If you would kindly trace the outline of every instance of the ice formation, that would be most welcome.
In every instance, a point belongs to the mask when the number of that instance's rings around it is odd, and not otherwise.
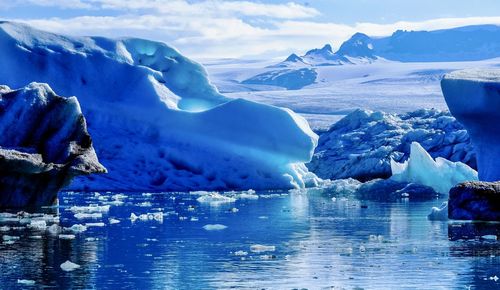
[[[391,167],[392,175],[391,179],[402,182],[416,183],[431,187],[437,192],[443,194],[448,194],[451,188],[460,183],[466,181],[473,181],[477,180],[477,172],[465,164],[458,162],[452,162],[443,158],[439,157],[434,160],[418,142],[411,142],[410,158],[402,164],[391,160]]]
[[[68,260],[67,261],[61,264],[60,267],[62,270],[68,272],[73,271],[81,267],[81,266]]]
[[[84,117],[81,112],[79,103],[75,97],[63,97],[56,95],[47,84],[32,83],[20,89],[13,90],[5,86],[0,87],[0,207],[19,207],[52,205],[57,198],[58,191],[63,187],[69,184],[73,177],[93,173],[105,173],[105,169],[99,162],[96,156]],[[9,70],[2,70],[5,74],[24,75],[23,72],[16,73]]]
[[[308,168],[321,178],[330,179],[355,178],[363,181],[378,178],[387,178],[391,176],[390,160],[401,162],[409,157],[411,142],[418,142],[433,158],[442,157],[452,161],[459,161],[475,168],[475,155],[466,130],[449,113],[436,110],[427,109],[397,115],[365,110],[358,110],[348,115],[336,123],[327,131],[320,135],[319,143],[311,163],[307,164]]]
[[[70,188],[81,190],[142,190],[186,191],[196,189],[261,189],[302,187],[311,182],[303,164],[311,159],[318,138],[304,119],[289,110],[239,99],[229,99],[219,93],[209,81],[203,67],[183,56],[179,52],[163,43],[131,38],[114,40],[101,37],[68,37],[40,31],[25,25],[2,21],[0,25],[0,67],[12,68],[0,71],[0,82],[15,87],[34,81],[48,83],[61,94],[77,96],[88,122],[88,130],[92,135],[97,154],[110,173],[76,180]]]
[[[472,70],[456,71],[444,76],[441,85],[446,102],[451,112],[465,127],[469,133],[477,155],[477,165],[479,173],[479,179],[483,181],[500,181],[500,114],[498,110],[500,107],[500,70]]]
[[[434,207],[431,209],[431,213],[428,215],[428,219],[430,220],[437,221],[444,221],[448,220],[448,204],[447,202],[443,202],[440,207]]]

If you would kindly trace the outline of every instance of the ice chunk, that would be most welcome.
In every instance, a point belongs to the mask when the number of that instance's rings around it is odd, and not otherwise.
[[[40,230],[44,231],[47,227],[47,224],[45,220],[31,220],[30,225],[29,223],[28,227],[33,229]]]
[[[61,231],[62,228],[58,225],[56,224],[54,224],[52,225],[48,227],[47,226],[47,230],[50,234],[54,235],[58,235]]]
[[[75,239],[76,236],[72,234],[60,234],[58,237],[60,238],[58,239],[71,240]]]
[[[102,222],[97,222],[95,223],[87,223],[86,222],[85,227],[89,228],[90,227],[103,227],[106,225]]]
[[[248,252],[241,250],[234,252],[234,255],[237,256],[247,256],[248,254]]]
[[[91,205],[87,206],[72,206],[69,210],[76,214],[79,213],[105,213],[109,212],[110,206],[111,205],[105,205],[101,206],[97,205]]]
[[[75,218],[80,219],[98,219],[102,218],[103,214],[99,212],[97,213],[78,213],[74,215]]]
[[[223,230],[227,228],[227,226],[220,224],[208,224],[204,226],[203,225],[203,229],[205,229],[207,231],[216,231]]]
[[[20,284],[27,286],[31,286],[35,285],[36,282],[33,280],[23,279],[19,279],[18,278],[17,283]]]
[[[265,245],[259,244],[255,244],[250,246],[250,251],[255,253],[268,252],[274,252],[276,249],[276,247],[272,245]]]
[[[233,203],[237,200],[235,198],[222,195],[220,193],[216,192],[206,192],[205,194],[197,198],[197,201],[201,203],[207,203],[211,205],[215,206],[226,203]]]
[[[135,222],[136,220],[145,221],[152,221],[154,220],[159,222],[163,222],[163,213],[161,212],[157,212],[153,213],[149,213],[137,215],[133,213],[131,213],[130,218],[131,222]]]
[[[448,194],[450,189],[454,186],[465,181],[473,181],[478,179],[477,172],[468,166],[460,162],[453,162],[439,157],[434,160],[419,143],[413,142],[411,145],[410,159],[403,163],[398,163],[392,160],[391,161],[392,180],[404,182],[416,183],[431,187],[437,192],[444,194]]]
[[[440,221],[444,221],[448,220],[448,204],[447,202],[443,202],[440,207],[434,207],[431,209],[431,213],[428,215],[428,219],[431,220]]]
[[[68,271],[73,271],[81,267],[81,266],[68,260],[67,261],[61,264],[60,267],[63,271],[70,272]]]
[[[110,224],[115,224],[120,223],[120,220],[114,218],[110,218],[109,221]]]
[[[75,224],[68,228],[66,228],[74,233],[81,233],[86,231],[87,229],[87,227],[83,225],[79,224]]]

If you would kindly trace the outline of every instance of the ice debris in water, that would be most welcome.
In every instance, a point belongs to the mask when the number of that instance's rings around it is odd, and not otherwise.
[[[473,181],[478,180],[478,173],[467,165],[460,162],[452,162],[443,158],[439,157],[434,160],[419,143],[413,142],[411,145],[411,150],[409,159],[403,163],[398,163],[392,160],[391,161],[392,180],[404,182],[416,183],[431,187],[437,192],[444,194],[448,194],[450,189],[459,183],[466,181]]]
[[[61,234],[57,237],[59,237],[59,239],[70,240],[72,240],[76,238],[76,236],[72,234]]]
[[[255,244],[250,246],[250,251],[255,253],[268,252],[273,252],[276,250],[275,246],[263,245],[259,244]]]
[[[60,267],[63,271],[67,271],[67,272],[76,270],[77,269],[81,266],[68,260],[67,261],[61,264]]]
[[[105,205],[101,206],[92,204],[93,205],[85,206],[72,206],[69,210],[76,214],[79,213],[105,213],[109,212],[110,206],[111,205]]]
[[[87,223],[86,222],[85,227],[89,228],[87,227],[103,227],[106,225],[102,222],[97,222],[95,223]]]
[[[30,225],[29,223],[28,228],[34,229],[37,230],[43,231],[47,228],[47,224],[45,220],[31,220]]]
[[[247,256],[248,254],[248,252],[241,250],[234,252],[234,255],[237,256]]]
[[[115,224],[120,223],[120,220],[114,218],[110,218],[109,221],[110,224]]]
[[[102,218],[102,213],[98,212],[100,213],[78,213],[74,215],[75,218],[80,219],[98,219]]]
[[[223,230],[227,228],[227,226],[220,224],[208,224],[204,226],[203,225],[203,229],[205,229],[207,231],[216,231]]]
[[[439,221],[444,221],[448,220],[448,204],[447,202],[443,202],[439,208],[438,207],[434,207],[431,209],[431,213],[428,215],[428,219],[430,220]]]
[[[87,229],[87,227],[83,225],[79,224],[74,224],[76,225],[72,225],[71,227],[65,229],[69,230],[74,233],[81,233],[86,231]]]
[[[484,235],[480,237],[483,239],[488,240],[497,240],[497,236],[495,235]]]
[[[17,283],[20,284],[28,286],[32,286],[35,285],[36,282],[33,280],[23,279],[19,279],[18,278]]]
[[[61,231],[61,227],[58,225],[56,224],[52,224],[54,225],[49,226],[47,229],[48,232],[53,235],[58,235]]]
[[[221,195],[220,193],[216,192],[196,192],[196,194],[201,194],[201,196],[197,198],[197,201],[201,203],[207,203],[211,205],[217,205],[227,203],[232,203],[236,201],[236,199],[232,197]]]
[[[131,222],[135,222],[136,220],[145,221],[151,221],[153,220],[161,222],[163,221],[163,213],[161,212],[157,212],[153,213],[149,213],[137,215],[133,213],[131,213],[130,218]]]

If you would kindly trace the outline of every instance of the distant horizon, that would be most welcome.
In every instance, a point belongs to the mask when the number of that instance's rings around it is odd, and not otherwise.
[[[144,38],[164,42],[176,48],[185,55],[196,60],[243,58],[279,58],[294,53],[301,53],[330,43],[336,51],[341,43],[357,32],[364,33],[372,37],[388,36],[397,30],[419,31],[424,30],[428,31],[474,25],[500,25],[500,16],[496,16],[494,12],[500,9],[498,1],[484,0],[481,5],[470,5],[470,1],[460,1],[444,0],[434,4],[431,0],[398,2],[393,0],[387,0],[376,3],[364,0],[347,1],[343,0],[334,1],[318,0],[313,2],[277,0],[258,1],[186,0],[117,1],[113,0],[67,0],[63,1],[49,0],[11,1],[0,0],[0,18],[6,21],[27,23],[39,29],[62,34],[78,36],[131,37]]]

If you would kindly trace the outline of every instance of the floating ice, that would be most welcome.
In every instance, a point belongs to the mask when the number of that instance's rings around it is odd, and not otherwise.
[[[114,218],[110,218],[109,221],[110,224],[116,224],[120,223],[120,220]]]
[[[220,224],[208,224],[204,226],[203,225],[203,229],[205,229],[207,231],[216,231],[223,230],[227,228],[227,226]]]
[[[33,280],[23,279],[19,279],[18,278],[17,283],[20,284],[28,286],[32,286],[35,285],[36,282]]]
[[[111,205],[105,205],[101,206],[97,205],[91,205],[87,206],[72,206],[69,210],[76,214],[79,213],[105,213],[109,212],[110,206]]]
[[[44,230],[47,228],[47,222],[44,220],[32,220],[28,226],[30,228],[43,231]]]
[[[87,229],[87,227],[83,225],[79,224],[75,224],[68,228],[66,228],[74,233],[81,233],[86,231]]]
[[[216,192],[206,192],[206,193],[198,198],[197,199],[198,202],[203,203],[207,203],[214,206],[226,203],[233,203],[237,200],[235,198],[222,195],[220,193]]]
[[[72,240],[76,238],[76,236],[72,234],[61,234],[57,237],[59,237],[59,239],[70,240]]]
[[[131,213],[130,218],[131,222],[135,222],[136,220],[145,221],[152,221],[154,220],[159,222],[163,222],[163,213],[161,212],[157,212],[153,213],[149,213],[137,215],[133,213]]]
[[[52,225],[48,227],[47,226],[47,230],[50,234],[54,235],[58,235],[61,232],[62,228],[58,225],[56,224],[54,224]]]
[[[403,163],[398,163],[392,160],[391,161],[392,180],[404,182],[416,183],[431,187],[437,192],[444,194],[448,194],[450,189],[459,183],[466,181],[473,181],[478,179],[477,172],[465,164],[458,162],[452,162],[443,158],[438,157],[435,161],[418,142],[411,143],[411,151],[409,159]]]
[[[241,250],[234,252],[234,255],[237,256],[247,256],[248,254],[248,252]]]
[[[80,219],[98,219],[102,218],[103,214],[99,212],[97,213],[78,213],[74,215],[75,218]]]
[[[61,264],[60,267],[63,271],[67,271],[67,272],[76,270],[77,269],[81,267],[81,266],[68,260],[67,261]]]
[[[98,222],[94,223],[85,223],[85,227],[103,227],[106,225],[102,222]]]
[[[250,251],[255,253],[268,252],[274,252],[276,249],[276,247],[271,245],[267,245],[255,244],[250,246]]]
[[[431,220],[440,221],[444,221],[448,220],[448,204],[447,202],[443,202],[440,207],[434,207],[431,209],[431,213],[428,215],[428,219]]]

